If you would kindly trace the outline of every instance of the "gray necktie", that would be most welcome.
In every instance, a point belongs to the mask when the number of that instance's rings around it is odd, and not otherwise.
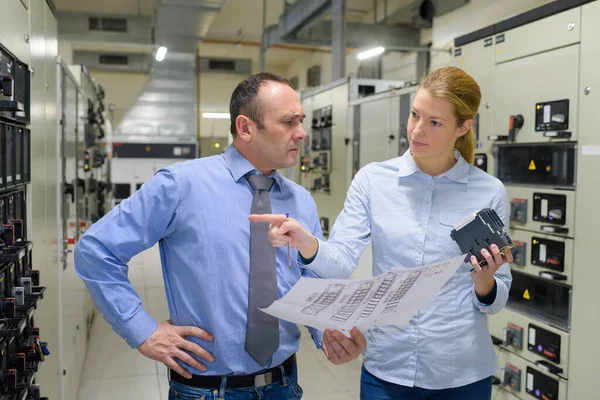
[[[251,222],[250,273],[249,284],[248,317],[245,350],[263,367],[279,346],[279,320],[259,310],[270,306],[278,297],[275,248],[270,244],[268,237],[269,224],[261,222]],[[246,175],[247,180],[254,191],[251,209],[251,214],[271,214],[269,191],[274,181],[261,175]]]

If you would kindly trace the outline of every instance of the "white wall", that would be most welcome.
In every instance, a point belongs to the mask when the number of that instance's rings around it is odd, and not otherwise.
[[[199,81],[200,101],[199,108],[200,122],[201,156],[211,155],[225,149],[228,136],[230,135],[230,119],[210,119],[202,118],[202,112],[228,112],[231,95],[236,86],[244,79],[245,75],[210,73],[201,72]],[[199,47],[200,57],[248,58],[252,60],[252,72],[256,73],[259,69],[258,59],[259,55],[259,48],[251,45],[201,43]],[[291,52],[283,53],[276,49],[268,49],[266,60],[266,71],[290,77],[287,73],[287,69],[281,65],[289,59],[284,56],[289,53],[293,56],[303,55],[307,52]],[[213,148],[206,143],[220,143],[220,149]]]
[[[382,79],[395,80],[411,81],[413,82],[417,80],[417,53],[408,53],[408,54],[396,52],[385,54],[382,61]]]
[[[433,47],[438,48],[451,47],[455,38],[501,21],[529,10],[551,2],[551,0],[504,0],[500,1],[492,0],[472,0],[466,5],[445,15],[433,19],[432,39]],[[431,64],[432,69],[451,63],[451,55],[447,53],[438,53],[432,55]]]
[[[302,90],[307,88],[307,70],[314,65],[321,65],[321,84],[323,85],[332,81],[332,57],[331,53],[313,52],[314,53],[302,54],[296,59],[291,62],[287,68],[287,77],[298,76],[299,80],[298,89]],[[351,75],[356,76],[358,69],[358,61],[355,54],[348,54],[346,58],[346,75]]]
[[[73,62],[73,46],[71,41],[63,40],[59,40],[58,43],[58,54],[64,61],[67,65],[71,65]]]
[[[200,90],[200,103],[199,107],[200,117],[200,137],[226,138],[229,134],[229,119],[207,119],[202,117],[202,112],[229,112],[229,105],[231,94],[239,82],[244,79],[245,76],[228,74],[202,73],[199,80]]]

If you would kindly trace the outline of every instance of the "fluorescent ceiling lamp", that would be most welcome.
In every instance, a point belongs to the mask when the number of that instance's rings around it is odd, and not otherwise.
[[[231,114],[227,113],[207,112],[201,114],[203,118],[222,119],[229,119]]]
[[[162,46],[160,47],[159,47],[156,53],[156,57],[155,55],[156,60],[160,62],[160,61],[164,60],[165,57],[167,52],[167,48],[163,46]]]
[[[370,49],[357,54],[357,59],[361,60],[378,55],[382,54],[385,50],[385,48],[383,47],[375,47],[377,48]]]

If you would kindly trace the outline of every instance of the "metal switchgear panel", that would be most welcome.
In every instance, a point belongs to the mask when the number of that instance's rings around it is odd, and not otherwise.
[[[569,142],[562,143],[511,144],[496,145],[495,149],[497,178],[506,184],[513,184],[537,186],[545,186],[553,188],[573,189],[575,187],[577,144]]]
[[[532,240],[531,263],[534,265],[554,270],[560,272],[564,272],[565,268],[564,262],[565,260],[565,244],[564,242],[537,237],[533,237]]]
[[[560,335],[558,335],[545,329],[533,324],[529,324],[528,331],[528,350],[548,360],[558,364],[560,363],[561,341]]]
[[[565,331],[570,331],[570,309],[571,287],[567,285],[520,272],[516,270],[512,270],[513,279],[509,294],[509,299],[507,306],[515,310],[547,323],[552,326]]]

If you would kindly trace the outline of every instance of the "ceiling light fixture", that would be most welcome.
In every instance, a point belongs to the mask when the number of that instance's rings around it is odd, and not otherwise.
[[[156,53],[156,55],[155,57],[158,62],[163,61],[166,55],[168,50],[167,47],[162,46],[160,47],[159,47]]]
[[[230,114],[228,113],[210,112],[201,113],[203,118],[214,119],[228,119],[230,118]]]
[[[362,60],[378,55],[382,54],[385,50],[385,48],[383,47],[377,47],[372,49],[361,52],[357,54],[357,59]]]

